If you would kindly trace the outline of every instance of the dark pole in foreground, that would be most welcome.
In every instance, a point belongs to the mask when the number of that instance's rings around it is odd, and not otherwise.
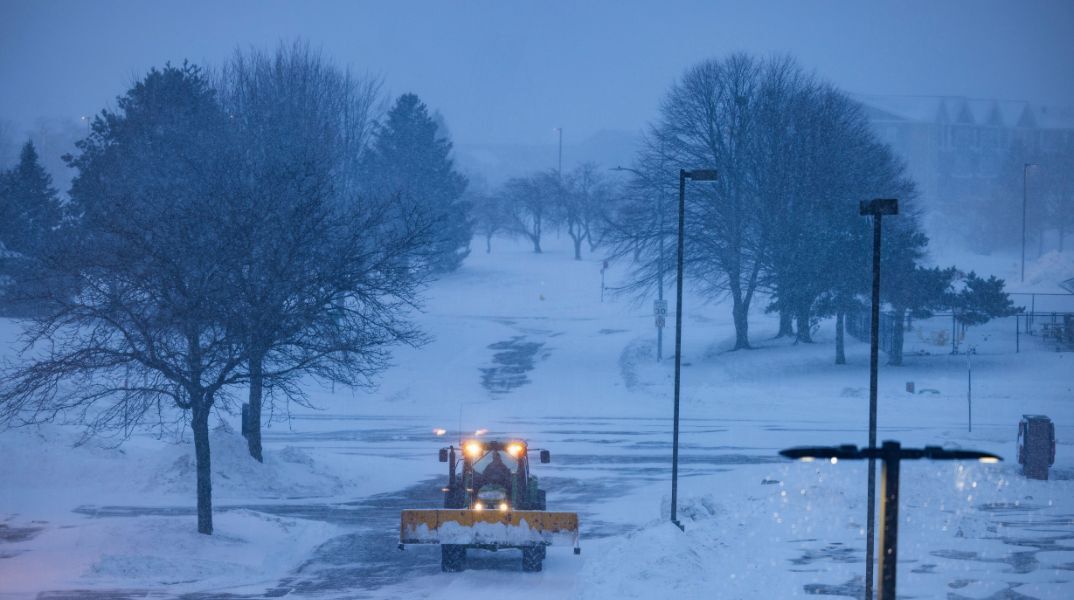
[[[881,492],[882,500],[880,511],[881,530],[879,544],[881,552],[878,562],[880,574],[877,595],[881,600],[895,599],[899,497],[900,443],[892,441],[885,441],[881,451],[883,456]],[[870,463],[875,460],[870,457]]]
[[[674,387],[672,478],[672,485],[670,515],[672,523],[684,530],[683,526],[677,519],[677,488],[680,399],[681,365],[682,309],[684,257],[685,185],[686,177],[698,181],[714,181],[717,177],[716,170],[701,170],[687,171],[680,168],[679,179],[679,195],[677,249],[676,320]]]
[[[860,215],[873,217],[872,297],[871,312],[870,394],[869,417],[869,447],[876,447],[878,375],[878,353],[880,302],[880,278],[881,234],[882,215],[887,214],[894,215],[898,214],[898,201],[894,199],[877,199],[870,201],[861,201],[860,206]],[[868,473],[868,483],[867,506],[865,600],[872,600],[873,566],[875,530],[875,460],[870,458]]]
[[[853,445],[826,447],[802,447],[786,449],[780,452],[782,456],[807,462],[822,458],[832,459],[833,464],[839,460],[855,460],[868,459],[871,463],[877,459],[883,460],[883,479],[881,516],[882,526],[880,545],[879,569],[881,576],[878,589],[879,600],[896,600],[896,578],[900,460],[920,459],[943,460],[977,460],[983,463],[996,463],[1003,459],[996,455],[972,450],[946,450],[938,446],[927,446],[922,449],[903,449],[898,441],[885,441],[880,449],[874,446],[859,449]]]

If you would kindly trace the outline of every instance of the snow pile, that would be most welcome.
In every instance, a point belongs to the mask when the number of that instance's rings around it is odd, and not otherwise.
[[[245,438],[222,425],[210,432],[211,460],[214,496],[218,498],[237,497],[281,498],[318,497],[337,495],[345,490],[344,482],[321,467],[303,450],[289,446],[277,451],[264,451],[264,463],[260,463],[250,456]],[[193,445],[187,444],[164,452],[163,463],[149,481],[145,490],[186,495],[192,499],[196,491],[196,467]]]
[[[122,586],[174,586],[197,581],[199,591],[238,580],[258,580],[259,573],[283,571],[301,564],[304,557],[318,545],[336,533],[336,528],[324,523],[279,517],[246,510],[236,510],[214,514],[215,531],[213,536],[203,536],[192,528],[190,518],[154,517],[138,519],[134,528],[129,522],[95,524],[91,526],[96,535],[78,545],[91,547],[100,544],[96,549],[102,554],[84,572],[82,581],[95,587]],[[163,539],[170,543],[159,543]]]
[[[724,512],[722,508],[716,501],[712,494],[706,494],[700,497],[690,497],[681,502],[677,510],[677,517],[681,522],[688,521],[695,522],[715,517],[719,513]],[[670,496],[664,496],[661,503],[661,513],[663,520],[670,520]]]
[[[670,522],[660,521],[615,540],[611,545],[594,554],[589,554],[579,579],[585,585],[577,594],[577,599],[634,598],[692,598],[725,597],[713,584],[713,574],[710,567],[713,557],[721,553],[718,531],[710,522],[683,532]]]
[[[1057,285],[1061,282],[1074,277],[1074,253],[1065,252],[1061,253],[1054,250],[1045,254],[1028,264],[1026,270],[1026,282],[1031,285]]]

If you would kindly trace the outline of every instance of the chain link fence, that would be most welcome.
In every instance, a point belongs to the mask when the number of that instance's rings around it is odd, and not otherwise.
[[[926,319],[907,318],[903,324],[903,356],[924,355],[945,353],[952,354],[970,351],[980,354],[999,354],[1046,350],[1061,352],[1074,352],[1074,294],[1010,294],[1016,303],[1024,308],[1024,312],[1013,316],[993,319],[986,324],[964,328],[957,321],[952,313],[937,313]],[[893,313],[881,312],[879,327],[879,347],[884,353],[891,354],[897,320]],[[847,332],[857,339],[868,342],[870,338],[870,317],[867,311],[846,317]]]

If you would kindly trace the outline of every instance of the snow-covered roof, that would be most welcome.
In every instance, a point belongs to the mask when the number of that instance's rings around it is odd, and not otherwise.
[[[970,98],[958,96],[919,96],[901,95],[893,96],[862,94],[854,94],[853,97],[865,106],[869,119],[880,120],[931,123],[947,122],[1012,128],[1021,127],[1051,129],[1074,129],[1074,108],[1068,107],[1041,105],[1020,101]]]

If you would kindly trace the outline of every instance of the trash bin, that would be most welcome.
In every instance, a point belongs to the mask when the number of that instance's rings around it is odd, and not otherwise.
[[[1023,468],[1023,474],[1028,478],[1047,480],[1049,467],[1054,464],[1056,445],[1053,422],[1047,416],[1039,415],[1024,415],[1019,424],[1018,437],[1018,459]]]

